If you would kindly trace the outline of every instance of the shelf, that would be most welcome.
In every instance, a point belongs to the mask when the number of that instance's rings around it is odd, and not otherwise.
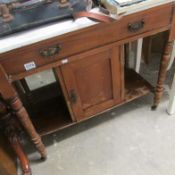
[[[31,119],[36,129],[41,136],[46,135],[69,126],[73,124],[73,122],[68,110],[67,106],[60,87],[59,82],[55,82],[46,86],[30,91],[27,85],[23,86],[24,92],[27,92],[23,94],[23,90],[21,90],[20,86],[16,87],[16,88],[18,92],[21,96],[21,98],[31,117]]]
[[[126,69],[125,72],[125,94],[124,101],[127,102],[131,101],[135,99],[145,95],[151,92],[153,92],[154,88],[153,86],[149,84],[149,83],[133,70],[129,69]]]
[[[76,122],[73,122],[68,110],[67,106],[60,90],[57,85],[53,84],[49,86],[44,88],[38,89],[32,92],[30,92],[30,99],[31,97],[29,104],[32,108],[31,114],[33,123],[37,131],[38,131],[41,136],[46,135],[62,129],[72,125],[76,124]],[[130,69],[126,69],[125,72],[125,89],[124,100],[119,104],[113,107],[112,108],[116,107],[131,101],[135,99],[145,95],[153,91],[153,87],[145,80],[138,74],[134,71]]]
[[[72,120],[69,113],[66,105],[61,97],[57,97],[57,98],[50,100],[41,105],[40,103],[40,106],[33,116],[32,119],[33,122],[36,129],[39,133],[39,134],[43,136],[44,135],[49,134],[64,128],[68,126],[73,124]]]

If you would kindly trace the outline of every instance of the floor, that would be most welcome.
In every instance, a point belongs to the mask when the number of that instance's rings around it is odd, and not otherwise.
[[[26,143],[27,147],[26,150],[30,158],[33,175],[175,175],[175,115],[169,116],[166,112],[166,110],[168,99],[169,86],[173,77],[173,67],[168,74],[168,78],[166,82],[164,95],[161,103],[157,111],[151,111],[151,106],[153,98],[151,94],[136,100],[125,105],[117,108],[77,125],[43,138],[43,141],[47,148],[48,154],[48,159],[44,162],[40,162],[38,153],[35,152],[32,145]],[[151,61],[157,66],[148,66],[142,65],[141,72],[150,82],[154,82],[158,72],[157,69],[158,65],[159,55],[154,54]]]

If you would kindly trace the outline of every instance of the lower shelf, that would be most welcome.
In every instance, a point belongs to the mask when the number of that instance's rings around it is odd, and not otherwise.
[[[131,69],[126,69],[125,72],[125,96],[124,101],[127,102],[131,101],[135,99],[145,95],[149,93],[154,91],[154,87],[151,85],[137,73]]]
[[[36,129],[39,133],[41,135],[46,135],[52,133],[69,126],[73,124],[72,120],[68,111],[66,104],[65,104],[63,99],[59,97],[56,98],[48,101],[47,102],[47,103],[42,104],[42,107],[38,108],[37,113],[36,111],[34,116],[33,114],[32,120],[34,125]]]
[[[55,98],[50,99],[52,100],[48,100],[38,106],[35,106],[36,110],[34,116],[33,114],[32,120],[37,130],[42,136],[48,134],[52,133],[59,130],[67,127],[71,125],[76,124],[76,122],[73,122],[68,111],[68,109],[64,101],[63,97],[58,96]],[[121,103],[116,106],[119,106],[123,104],[128,102],[145,95],[153,91],[153,87],[145,80],[133,70],[126,70],[125,73],[125,97],[122,103]]]

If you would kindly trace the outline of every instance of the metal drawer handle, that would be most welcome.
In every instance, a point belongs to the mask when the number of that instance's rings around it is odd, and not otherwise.
[[[135,23],[130,23],[128,26],[128,30],[131,32],[136,32],[144,28],[145,23],[144,20],[140,20],[142,21],[133,22]]]
[[[47,58],[53,56],[57,54],[59,54],[60,50],[61,50],[61,46],[59,45],[51,47],[50,47],[46,49],[44,49],[40,51],[40,55],[45,58]]]

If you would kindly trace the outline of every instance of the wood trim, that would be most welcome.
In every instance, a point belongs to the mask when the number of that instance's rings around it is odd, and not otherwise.
[[[26,72],[25,64],[29,63],[34,62],[36,67],[35,69],[46,65],[51,64],[65,58],[96,48],[109,44],[116,42],[124,41],[126,39],[132,39],[132,37],[138,37],[139,35],[146,36],[147,32],[158,32],[158,29],[166,27],[170,25],[171,27],[172,8],[172,4],[168,4],[161,6],[129,15],[122,18],[122,20],[116,21],[112,23],[108,24],[98,24],[94,26],[79,30],[79,32],[72,32],[71,35],[63,35],[44,41],[36,43],[33,45],[28,46],[15,50],[0,55],[0,61],[6,72],[9,76]],[[57,46],[61,47],[60,52],[54,55],[47,58],[40,55],[42,49],[47,50],[52,47],[57,47]],[[139,22],[144,22],[143,27],[139,28],[135,31],[129,30],[129,25],[134,24]],[[161,12],[164,11],[164,13]]]
[[[123,74],[121,78],[121,72],[123,73],[122,68],[123,70],[123,66],[120,61],[121,61],[121,47],[116,44],[111,44],[113,45],[107,45],[107,46],[92,50],[88,52],[83,53],[79,55],[71,57],[66,65],[61,66],[61,70],[63,78],[65,81],[66,91],[69,95],[68,94],[68,98],[70,98],[70,93],[69,91],[73,89],[76,92],[77,96],[77,100],[75,104],[71,102],[72,108],[72,109],[78,120],[82,120],[84,117],[88,117],[94,114],[95,113],[117,104],[121,102],[123,97],[124,96],[122,92],[123,82],[124,81],[123,76]],[[94,105],[89,107],[85,105],[86,106],[83,106],[83,102],[81,101],[83,97],[80,97],[79,91],[78,88],[77,79],[74,75],[77,69],[77,66],[80,66],[82,71],[84,66],[86,67],[89,65],[88,62],[88,58],[91,58],[91,57],[95,57],[94,58],[92,63],[92,58],[91,60],[90,64],[94,64],[96,65],[98,61],[96,60],[102,61],[100,64],[104,61],[106,62],[110,61],[109,66],[110,67],[112,72],[110,73],[111,79],[111,89],[112,97],[109,98],[111,99],[106,99],[106,100],[97,104],[94,103]],[[104,57],[99,56],[102,54],[106,54],[105,55]],[[91,102],[86,102],[84,103],[88,104]],[[101,70],[99,67],[99,71]],[[104,99],[106,98],[104,95]],[[100,57],[101,59],[98,58]]]
[[[173,7],[174,7],[172,11],[172,28],[170,32],[169,39],[170,41],[175,40],[175,3],[174,1]]]
[[[35,69],[28,71],[17,74],[9,75],[8,77],[9,81],[14,82],[12,81],[16,81],[31,75],[35,73],[37,73],[48,69],[57,67],[63,64],[60,62],[65,59],[64,58],[61,60],[59,60],[46,65],[41,66],[36,69]],[[154,35],[161,32],[168,31],[170,29],[171,25],[169,25],[167,26],[154,31],[148,32],[144,34],[140,34],[120,41],[109,44],[109,46],[116,45],[120,45],[130,42],[134,41],[139,38],[144,37],[151,36],[149,35]],[[69,62],[71,62],[71,58],[72,56],[66,58],[66,59],[68,58],[69,60]],[[78,54],[76,55],[78,55],[82,54],[80,53]],[[106,47],[104,46],[100,48]],[[84,53],[86,53],[85,51]]]
[[[98,23],[98,24],[88,27],[75,31],[64,34],[60,36],[48,39],[46,39],[42,41],[40,41],[36,43],[32,44],[28,46],[24,46],[23,48],[26,48],[30,50],[31,49],[34,47],[35,47],[39,44],[45,43],[43,44],[46,45],[50,43],[52,40],[52,44],[53,43],[58,40],[59,37],[60,41],[62,39],[70,37],[73,35],[79,35],[85,32],[89,32],[91,31],[105,28],[106,24],[104,23]],[[163,7],[167,8],[166,7],[172,6],[173,2],[171,2],[166,4],[165,4],[157,6],[158,7],[153,7],[143,11],[139,12],[138,12],[124,16],[121,20],[124,20],[122,19],[129,17],[127,16],[135,15],[133,16],[138,16],[138,14],[147,13],[148,13],[154,9],[157,11],[161,11],[159,10]],[[3,56],[4,57],[12,51],[9,51],[0,55],[0,60],[3,60]],[[14,49],[13,52],[20,52],[21,54],[21,48],[17,48],[19,49]],[[115,21],[113,24],[115,25],[117,23],[121,21]],[[151,30],[147,31],[150,32],[151,32]],[[159,29],[157,28],[158,29],[153,29],[155,30]],[[164,25],[163,27],[165,27]]]
[[[121,89],[122,87],[121,85],[124,80],[124,79],[119,78],[122,76],[121,73],[122,68],[120,56],[120,50],[121,52],[120,46],[119,46],[112,48],[111,57],[111,64],[112,72],[113,88],[113,96],[115,103],[119,103],[121,100],[122,93]],[[117,91],[114,89],[119,89],[120,86],[120,90],[118,91]]]
[[[126,46],[122,45],[120,46],[118,47],[120,47],[120,51],[119,56],[121,67],[120,66],[121,71],[120,69],[121,75],[120,79],[121,85],[121,100],[124,100],[125,96],[125,90],[122,89],[125,89],[125,77],[124,79],[125,75],[125,70],[124,72],[125,64],[125,48],[124,47]]]
[[[8,77],[6,74],[6,73],[1,64],[0,65],[0,84],[1,82],[0,89],[0,93],[2,94],[3,98],[8,100],[10,98],[15,95],[16,95],[16,93],[14,89],[12,87],[9,82]]]
[[[62,91],[64,95],[66,102],[68,108],[73,122],[77,121],[76,120],[74,116],[74,114],[72,110],[71,103],[69,99],[67,90],[65,84],[61,70],[58,66],[57,68],[54,68],[54,71],[56,75],[56,77],[58,80],[61,86]]]

